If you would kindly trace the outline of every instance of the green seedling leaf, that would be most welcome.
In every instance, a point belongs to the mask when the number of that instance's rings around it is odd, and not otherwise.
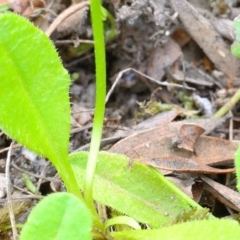
[[[166,227],[158,230],[141,230],[129,231],[115,232],[111,235],[116,239],[120,239],[137,240],[141,239],[148,240],[154,240],[158,239],[165,240],[175,239],[182,240],[201,240],[206,239],[210,240],[223,239],[227,239],[232,240],[239,239],[240,233],[240,228],[239,224],[235,221],[231,220],[200,220],[202,221],[185,222],[187,223],[178,224],[170,227]]]
[[[68,91],[70,82],[68,74],[62,65],[56,51],[47,36],[25,19],[15,14],[7,13],[0,15],[0,93],[1,100],[0,105],[0,125],[3,131],[11,137],[35,152],[52,160],[62,156],[66,156],[68,152],[68,146],[70,126],[70,111]]]
[[[106,152],[101,152],[98,157],[98,161],[94,178],[93,189],[93,198],[99,202],[131,217],[140,222],[148,224],[153,227],[160,227],[168,223],[181,212],[190,210],[190,204],[185,201],[180,195],[179,192],[174,191],[171,183],[165,179],[162,175],[154,169],[139,163],[134,163],[132,167],[130,166],[128,157],[115,154],[111,154]],[[69,155],[70,162],[74,172],[80,188],[82,188],[84,180],[86,164],[88,156],[88,152],[80,152]]]
[[[2,3],[4,4],[0,4],[0,10],[1,14],[3,12],[5,12],[10,10],[9,4],[7,3]]]
[[[233,28],[235,36],[235,40],[239,42],[240,42],[240,16],[238,16],[234,19],[233,24]]]
[[[40,194],[37,189],[36,187],[31,180],[29,176],[30,175],[28,175],[24,173],[23,172],[22,177],[25,183],[25,185],[29,191],[35,194]]]
[[[27,240],[31,239],[38,240],[48,240],[52,239],[59,240],[74,239],[91,240],[91,233],[92,225],[91,214],[85,205],[78,198],[71,194],[67,193],[55,193],[46,197],[34,208],[29,217],[21,232],[20,240]]]
[[[56,51],[51,42],[45,34],[24,18],[12,13],[0,14],[0,99],[0,127],[6,134],[31,150],[51,160],[59,172],[65,183],[69,191],[80,196],[72,171],[68,162],[68,145],[70,129],[70,108],[68,91],[69,91],[70,80],[67,72],[63,67]]]
[[[106,231],[110,226],[119,225],[126,225],[133,228],[134,229],[141,229],[141,227],[138,222],[137,223],[134,219],[127,216],[118,216],[113,218],[112,218],[108,220],[104,223],[104,230]]]
[[[235,56],[239,58],[240,58],[240,18],[239,16],[235,18],[233,22],[233,33],[235,40],[231,46],[231,53]]]
[[[107,15],[108,15],[107,11],[102,5],[101,8],[101,13],[102,13],[101,17],[102,21],[105,21],[107,19]]]
[[[234,42],[231,46],[231,51],[232,55],[234,55],[236,57],[240,58],[240,42],[234,41]]]
[[[234,160],[236,170],[237,182],[237,188],[240,193],[240,146],[239,146],[236,152]]]

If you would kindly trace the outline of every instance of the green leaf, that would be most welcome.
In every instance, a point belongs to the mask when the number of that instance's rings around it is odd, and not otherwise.
[[[235,36],[235,40],[239,42],[240,42],[240,16],[238,16],[234,19],[233,24],[233,28]]]
[[[149,224],[153,227],[160,227],[167,223],[181,212],[185,210],[190,210],[190,204],[183,200],[179,194],[172,189],[172,184],[167,181],[162,175],[154,169],[139,163],[134,163],[132,169],[129,165],[129,158],[116,154],[112,154],[105,152],[101,152],[99,155],[93,185],[93,195],[94,199],[101,203],[111,207],[135,219],[140,222]],[[69,155],[69,158],[80,188],[82,189],[84,180],[86,164],[88,153],[86,152],[80,152]]]
[[[111,235],[116,239],[120,239],[137,240],[141,239],[148,240],[154,240],[158,239],[165,240],[175,239],[182,240],[201,240],[206,239],[210,240],[225,239],[232,240],[239,239],[240,233],[240,229],[239,225],[236,221],[230,220],[200,220],[202,221],[185,222],[187,223],[178,224],[170,227],[166,227],[158,230],[141,230],[129,231],[115,232]]]
[[[106,9],[102,6],[101,7],[101,13],[102,13],[101,17],[102,21],[106,21],[107,17],[108,14]]]
[[[38,240],[53,240],[51,239],[59,240],[74,239],[91,240],[91,234],[92,224],[91,215],[85,204],[81,202],[78,198],[71,194],[67,193],[54,193],[46,197],[34,208],[29,217],[21,232],[20,240],[27,240],[31,239]]]
[[[232,55],[234,55],[236,57],[240,58],[240,42],[234,41],[234,42],[231,46],[231,51]]]
[[[1,14],[3,12],[5,12],[10,10],[9,4],[7,3],[2,3],[4,4],[0,4],[0,10]]]
[[[28,148],[41,155],[49,158],[53,161],[67,156],[70,127],[70,113],[69,96],[68,94],[70,81],[67,72],[63,67],[56,51],[47,36],[27,20],[15,14],[8,13],[0,15],[0,95],[1,99],[0,104],[0,126],[5,133]]]
[[[236,57],[240,58],[240,18],[239,16],[235,18],[233,22],[233,32],[235,36],[235,40],[231,46],[231,51],[232,55],[236,56]]]
[[[0,14],[0,99],[0,127],[6,134],[31,150],[41,155],[50,159],[58,170],[66,185],[68,190],[81,198],[78,187],[68,160],[68,145],[70,129],[70,119],[69,88],[70,80],[67,72],[63,67],[56,51],[51,42],[45,34],[24,18],[12,13]]]
[[[234,162],[236,170],[237,182],[237,188],[240,193],[240,146],[239,146],[235,154]]]
[[[118,225],[126,225],[133,228],[134,229],[141,229],[141,227],[138,222],[137,223],[134,219],[127,216],[118,216],[116,217],[108,219],[105,223],[104,221],[104,231],[109,230],[107,229],[111,226]]]

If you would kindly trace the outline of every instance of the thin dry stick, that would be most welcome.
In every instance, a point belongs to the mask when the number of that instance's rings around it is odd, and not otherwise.
[[[24,196],[12,198],[13,201],[21,200],[28,199],[40,199],[40,200],[44,198],[44,196],[38,195],[27,195],[25,196]],[[0,199],[0,203],[3,204],[4,203],[5,205],[6,201],[5,199]]]
[[[79,128],[83,127],[81,126],[83,125],[79,124],[77,120],[75,120],[75,118],[71,116],[71,123],[73,121],[78,127]]]
[[[87,125],[79,128],[75,128],[70,131],[70,134],[78,133],[79,132],[92,128],[92,123],[91,123]]]
[[[24,170],[19,167],[13,162],[12,161],[12,166],[19,171],[20,171],[30,176],[32,176],[36,178],[40,178],[47,181],[60,181],[55,179],[55,178],[40,176],[42,175],[35,174],[28,171]]]
[[[182,88],[195,91],[194,90],[196,89],[190,87],[184,86],[178,84],[165,82],[161,82],[145,74],[144,74],[137,70],[132,68],[128,68],[119,72],[117,77],[107,95],[106,98],[105,102],[107,103],[109,99],[109,98],[119,81],[124,73],[131,70],[142,76],[146,77],[149,80],[162,86],[168,86]]]
[[[43,168],[41,172],[40,177],[37,184],[37,191],[39,191],[41,185],[44,177],[46,177],[47,167],[49,166],[50,162],[47,162],[45,166]]]
[[[13,235],[13,239],[16,240],[18,239],[18,235],[17,231],[15,218],[13,208],[12,202],[11,189],[10,172],[10,166],[11,154],[12,146],[13,142],[12,142],[9,148],[9,150],[7,156],[5,172],[6,186],[7,199],[9,212],[11,224]]]
[[[57,40],[53,42],[56,44],[60,44],[58,45],[63,44],[74,44],[75,41],[76,43],[76,40]],[[79,43],[85,43],[94,44],[94,41],[90,40],[84,40],[78,39],[80,40],[77,40],[77,43],[81,44]]]
[[[229,141],[233,141],[233,118],[230,118],[229,131]]]
[[[11,148],[12,149],[17,148],[22,146],[19,144],[14,144],[16,145],[12,145]],[[8,148],[1,149],[0,152],[1,153],[8,151],[10,148],[11,147],[6,147]]]
[[[58,16],[52,23],[49,27],[45,33],[49,38],[51,35],[54,31],[60,24],[60,23],[71,15],[78,11],[79,10],[89,5],[89,2],[85,1],[86,2],[81,2],[77,4],[71,6],[64,11],[60,14]]]
[[[14,188],[20,191],[21,192],[31,195],[35,195],[31,192],[26,190],[19,187],[15,185],[13,185],[13,189]]]

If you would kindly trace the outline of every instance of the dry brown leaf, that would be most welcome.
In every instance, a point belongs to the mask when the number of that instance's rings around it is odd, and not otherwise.
[[[11,8],[14,12],[16,12],[20,14],[24,12],[30,5],[30,4],[29,0],[8,0],[8,3]]]
[[[209,192],[213,195],[221,202],[232,209],[233,209],[239,212],[240,210],[240,194],[237,192],[233,190],[228,187],[218,183],[205,176],[202,176],[201,179],[205,182],[204,189]]]
[[[147,69],[147,73],[150,77],[161,80],[165,74],[165,68],[168,67],[172,66],[173,63],[181,56],[182,52],[180,46],[174,41],[170,38],[168,42],[165,45],[161,46],[157,46],[153,48],[151,52]]]
[[[109,151],[123,154],[134,160],[139,160],[143,159],[148,160],[145,164],[154,166],[150,161],[153,160],[169,159],[176,163],[175,159],[181,159],[181,160],[192,164],[192,161],[198,164],[195,168],[199,168],[199,172],[214,172],[218,171],[214,169],[203,170],[201,165],[218,165],[233,164],[234,153],[237,150],[238,144],[225,140],[217,138],[204,136],[200,136],[195,145],[195,154],[190,151],[187,151],[173,146],[172,140],[178,136],[178,132],[182,125],[187,124],[186,120],[181,122],[176,122],[167,124],[163,126],[146,130],[128,137],[120,141],[111,148]],[[208,130],[207,122],[211,121],[202,119],[197,121],[191,121]],[[163,169],[169,169],[173,170],[173,168],[167,167],[160,167]],[[189,170],[193,167],[189,166]],[[196,172],[196,169],[191,171]],[[234,171],[232,169],[228,171]]]
[[[236,77],[240,76],[240,61],[231,55],[230,49],[223,40],[221,36],[213,27],[208,20],[201,15],[190,3],[185,0],[171,0],[170,2],[173,9],[178,13],[181,20],[186,30],[202,49],[209,58],[215,65],[217,68],[228,76]]]
[[[226,169],[219,169],[208,166],[200,162],[185,158],[178,157],[172,158],[174,157],[165,157],[153,158],[149,157],[148,159],[138,159],[136,160],[146,165],[148,165],[156,168],[161,170],[161,169],[170,171],[179,172],[184,172],[210,174],[221,174],[234,172],[235,170],[234,168]]]
[[[136,133],[148,128],[162,125],[166,124],[170,122],[180,114],[181,114],[181,110],[173,110],[169,111],[163,112],[151,117],[140,123],[128,131],[120,130],[115,133],[112,137],[106,138],[101,140],[101,143],[100,147],[102,148],[108,145],[113,144],[128,136],[132,134],[136,134]],[[74,152],[85,150],[89,149],[90,144],[87,144],[76,150]],[[75,130],[78,130],[76,131],[72,130],[71,132],[74,132],[81,131],[81,128]]]
[[[212,72],[214,68],[213,64],[209,58],[205,55],[203,59],[203,63],[205,71],[208,72]]]
[[[176,43],[178,43],[180,47],[182,47],[186,45],[191,39],[191,38],[187,32],[184,30],[186,29],[180,28],[178,29],[173,33],[171,37],[173,38]]]
[[[135,126],[131,130],[127,131],[120,130],[114,134],[113,138],[121,136],[122,137],[126,137],[130,135],[146,129],[148,129],[152,127],[155,127],[167,124],[168,123],[175,119],[180,113],[181,115],[181,110],[170,110],[172,111],[168,111],[157,114],[143,121]]]
[[[195,183],[193,178],[183,179],[173,176],[166,176],[167,179],[173,183],[186,194],[190,197],[193,198],[192,189],[192,188]]]
[[[203,192],[204,185],[203,182],[196,181],[192,186],[192,192],[191,190],[193,198],[196,202],[199,202],[202,196]]]
[[[59,36],[63,37],[73,33],[82,34],[82,33],[87,30],[84,28],[84,24],[85,24],[87,18],[88,6],[84,7],[85,8],[80,9],[62,21],[58,27],[57,28],[57,32]]]
[[[10,6],[13,11],[22,15],[28,17],[33,13],[35,7],[36,8],[42,8],[45,6],[46,2],[43,0],[8,0],[8,2]]]
[[[159,135],[157,139],[149,140],[152,138],[151,135],[145,137],[145,143],[139,145],[128,150],[126,155],[132,158],[137,158],[140,156],[144,158],[148,158],[171,157],[173,158],[180,157],[197,161],[203,164],[210,165],[219,165],[232,164],[233,162],[234,155],[239,144],[221,139],[212,137],[204,136],[200,136],[195,147],[195,153],[174,147],[172,147],[172,138],[176,136],[175,134],[166,132],[162,128],[162,133],[165,135]]]
[[[190,124],[183,124],[180,128],[180,130],[177,139],[178,142],[177,147],[180,148],[193,152],[195,152],[194,147],[195,149],[195,144],[200,135],[205,131],[205,129],[195,124],[194,124],[188,123]]]

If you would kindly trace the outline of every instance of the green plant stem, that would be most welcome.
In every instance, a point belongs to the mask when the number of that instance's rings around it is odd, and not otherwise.
[[[90,145],[90,149],[86,171],[85,183],[84,188],[84,196],[86,203],[92,212],[94,217],[95,225],[98,229],[103,229],[103,225],[97,213],[94,205],[92,196],[93,180],[97,162],[97,158],[99,150],[102,132],[103,123],[105,110],[106,82],[106,70],[105,53],[105,49],[103,25],[101,18],[101,0],[91,0],[90,3],[91,16],[93,33],[94,41],[95,59],[96,71],[96,93],[95,108],[93,125],[92,136]]]
[[[70,164],[67,158],[65,161],[59,161],[58,164],[54,164],[54,165],[58,171],[58,172],[64,183],[66,187],[68,192],[73,194],[81,200],[84,201],[83,197],[78,186],[77,182]]]
[[[116,28],[115,20],[113,16],[109,12],[106,8],[105,10],[107,14],[107,18],[109,22],[110,26],[110,29],[106,30],[105,31],[105,42],[108,42],[115,38],[119,35],[119,31]],[[70,51],[70,56],[68,57],[75,56],[80,56],[87,52],[88,51],[93,48],[93,44],[85,43],[81,44],[80,45],[80,46],[76,48],[71,48]]]
[[[235,106],[240,99],[240,88],[232,97],[229,101],[222,106],[213,116],[213,118],[218,118],[223,116]]]

